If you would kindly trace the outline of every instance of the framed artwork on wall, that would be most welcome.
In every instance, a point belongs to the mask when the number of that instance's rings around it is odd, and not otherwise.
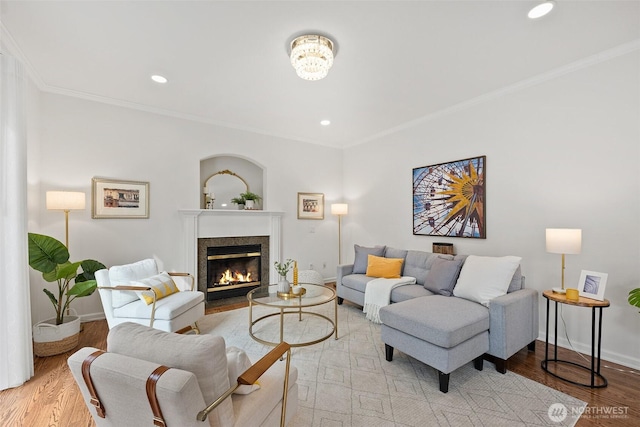
[[[604,295],[608,274],[584,270],[582,270],[578,285],[578,290],[580,296],[597,300],[602,301],[604,300]]]
[[[96,219],[117,218],[149,218],[149,182],[142,182],[106,179],[93,177],[92,180],[92,218]]]
[[[297,195],[297,219],[307,219],[320,220],[324,219],[324,193],[299,193]]]
[[[475,238],[486,239],[485,213],[486,165],[486,155],[449,162],[413,168],[413,235],[419,235]]]

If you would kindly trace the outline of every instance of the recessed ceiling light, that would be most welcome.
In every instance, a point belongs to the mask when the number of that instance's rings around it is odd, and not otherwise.
[[[555,5],[555,1],[549,0],[539,4],[531,9],[528,14],[529,19],[536,19],[544,16],[548,14],[553,9]]]
[[[321,119],[320,124],[323,126],[327,126],[331,124],[330,120],[326,119],[322,120]]]
[[[159,75],[152,75],[151,78],[154,82],[165,84],[163,83],[167,83],[168,79],[163,76]]]

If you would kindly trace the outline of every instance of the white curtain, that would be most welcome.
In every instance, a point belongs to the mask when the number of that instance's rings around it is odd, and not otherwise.
[[[0,390],[19,386],[33,376],[34,367],[32,348],[28,255],[27,248],[27,207],[26,116],[25,85],[26,79],[23,66],[14,58],[6,54],[0,54],[0,208],[1,212],[0,233]]]

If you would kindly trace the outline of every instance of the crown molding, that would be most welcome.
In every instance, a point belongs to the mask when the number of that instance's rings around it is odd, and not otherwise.
[[[0,47],[6,48],[7,52],[20,61],[24,66],[28,75],[35,84],[41,91],[45,91],[46,85],[39,74],[35,70],[35,69],[19,47],[18,46],[11,34],[7,29],[2,21],[0,21],[0,39],[1,43]]]
[[[351,144],[346,145],[342,148],[347,148],[352,147],[376,140],[386,136],[412,128],[426,122],[444,117],[502,97],[546,82],[574,72],[580,70],[629,54],[640,49],[640,39],[636,39],[632,41],[601,52],[535,76],[520,81],[488,93],[470,99],[396,126],[362,139]]]

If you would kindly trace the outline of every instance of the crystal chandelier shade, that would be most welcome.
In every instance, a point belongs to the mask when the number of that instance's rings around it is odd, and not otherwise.
[[[299,77],[306,80],[319,80],[327,76],[329,70],[333,64],[333,60],[334,56],[333,51],[334,45],[332,41],[325,37],[317,35],[304,35],[294,39],[291,43],[291,53],[290,55],[291,63]]]

